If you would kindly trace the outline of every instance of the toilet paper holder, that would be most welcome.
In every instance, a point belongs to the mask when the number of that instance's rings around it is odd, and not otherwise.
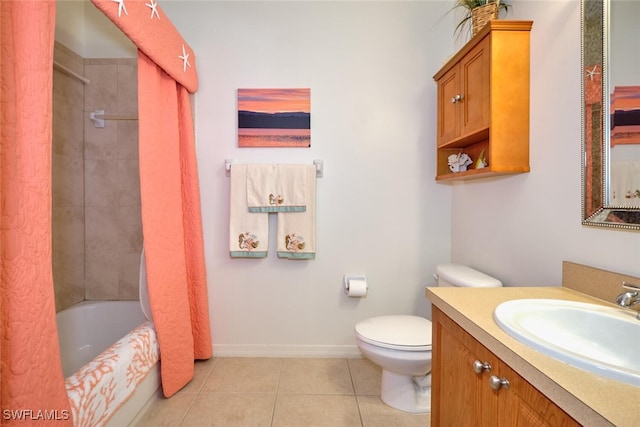
[[[350,286],[350,282],[353,281],[362,281],[366,282],[366,276],[364,275],[345,275],[344,278],[344,287],[343,289],[345,294],[349,295]],[[367,291],[368,289],[368,283],[367,285]]]

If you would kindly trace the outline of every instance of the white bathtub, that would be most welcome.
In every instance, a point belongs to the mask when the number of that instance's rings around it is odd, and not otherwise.
[[[56,314],[63,371],[66,380],[65,384],[72,403],[75,425],[104,425],[125,426],[130,424],[156,394],[160,386],[159,364],[156,362],[140,381],[133,392],[127,391],[126,401],[118,406],[117,410],[106,408],[102,417],[94,414],[101,411],[94,408],[86,412],[97,418],[87,420],[78,409],[85,403],[76,403],[74,408],[74,397],[85,394],[86,390],[79,393],[72,392],[73,388],[79,389],[83,384],[82,376],[86,377],[104,374],[99,372],[88,375],[88,364],[102,367],[105,363],[103,359],[111,363],[117,359],[117,367],[111,366],[101,371],[126,371],[133,362],[125,357],[134,351],[127,347],[138,346],[131,338],[138,336],[132,330],[155,334],[151,325],[143,315],[138,301],[86,301]],[[110,357],[115,349],[119,352],[117,357]]]

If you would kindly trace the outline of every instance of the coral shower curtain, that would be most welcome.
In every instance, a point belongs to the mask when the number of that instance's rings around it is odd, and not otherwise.
[[[194,359],[209,359],[212,351],[209,323],[199,192],[191,112],[188,91],[141,51],[138,51],[138,90],[140,170],[143,232],[151,308],[160,346],[162,385],[165,396],[169,397],[190,381],[194,371]]]
[[[0,77],[0,252],[1,274],[0,303],[0,424],[41,425],[71,425],[70,412],[61,366],[55,314],[51,245],[52,68],[55,18],[55,1],[42,0],[38,1],[0,1],[0,46],[1,52]]]

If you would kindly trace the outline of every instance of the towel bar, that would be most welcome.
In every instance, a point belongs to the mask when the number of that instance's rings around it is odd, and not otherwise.
[[[129,115],[115,114],[107,115],[104,110],[96,110],[89,113],[89,117],[92,122],[96,128],[105,128],[105,120],[138,120],[138,115]]]
[[[316,177],[319,178],[323,177],[323,160],[316,159],[312,161],[316,168]],[[230,172],[232,163],[234,163],[234,159],[225,159],[225,174],[227,177],[230,176]]]

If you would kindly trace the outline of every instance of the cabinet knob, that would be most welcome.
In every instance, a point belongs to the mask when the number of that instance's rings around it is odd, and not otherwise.
[[[492,368],[490,363],[488,362],[482,362],[476,359],[473,363],[473,369],[476,374],[481,374],[485,371],[490,372]]]
[[[455,104],[456,103],[460,102],[464,99],[463,95],[459,94],[458,94],[451,98],[451,103]]]
[[[498,390],[502,388],[507,389],[509,388],[510,384],[508,380],[509,379],[503,378],[505,377],[500,378],[494,375],[493,375],[489,378],[489,382],[491,389],[496,390]]]

